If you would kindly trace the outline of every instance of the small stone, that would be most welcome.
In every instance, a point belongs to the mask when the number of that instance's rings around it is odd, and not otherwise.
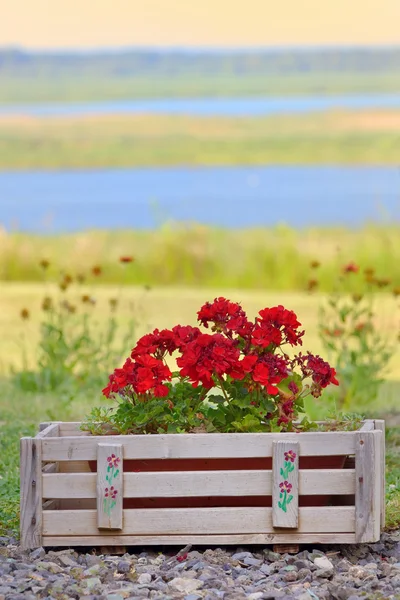
[[[389,577],[392,571],[392,565],[389,563],[383,562],[381,565],[381,570],[383,577]]]
[[[249,600],[259,600],[264,597],[264,593],[262,592],[253,592],[246,596]]]
[[[123,596],[119,595],[121,594],[116,594],[113,593],[106,595],[106,600],[124,600]]]
[[[317,569],[314,573],[315,578],[323,578],[328,579],[333,576],[333,569]]]
[[[233,553],[232,560],[244,561],[247,558],[253,558],[253,555],[249,552],[239,552],[234,554]]]
[[[352,565],[348,560],[344,559],[343,559],[339,561],[336,567],[337,571],[340,572],[348,572],[350,568]]]
[[[98,575],[101,570],[101,566],[100,564],[96,564],[92,566],[84,571],[83,574],[84,577],[92,577]]]
[[[351,577],[354,578],[361,579],[367,576],[369,574],[363,568],[356,565],[350,567],[348,572]]]
[[[70,567],[77,566],[77,563],[71,556],[65,555],[61,556],[58,559],[61,564],[66,567]]]
[[[300,580],[310,576],[311,578],[311,570],[307,568],[302,568],[301,570],[300,568],[297,574],[297,579]]]
[[[317,556],[314,560],[314,564],[320,569],[329,570],[333,570],[334,566],[330,560],[325,556]]]
[[[296,600],[312,600],[312,597],[307,591],[300,594],[300,595],[296,597]]]
[[[147,557],[142,557],[142,556],[138,558],[138,564],[141,565],[147,565],[148,563]]]
[[[298,575],[297,571],[289,571],[285,573],[283,577],[284,581],[288,582],[292,582],[297,581]]]
[[[141,584],[145,585],[151,583],[152,579],[152,578],[151,574],[147,573],[142,573],[138,578],[138,583]]]
[[[203,597],[201,595],[195,593],[193,594],[185,595],[184,600],[199,600]]]
[[[245,557],[242,562],[246,565],[249,566],[259,566],[261,565],[263,561],[259,559],[257,559],[251,556],[247,557]]]
[[[131,567],[131,563],[127,561],[119,561],[117,565],[117,572],[121,574],[128,574],[130,571]]]
[[[55,574],[61,573],[63,572],[63,568],[57,564],[53,562],[49,561],[49,562],[44,561],[40,561],[36,563],[36,567],[40,570],[47,570],[52,573]]]
[[[269,550],[264,550],[264,554],[267,561],[268,560],[270,562],[275,562],[280,560],[281,559],[281,555],[278,553],[273,552]]]
[[[87,589],[93,589],[99,586],[101,586],[101,582],[100,578],[96,577],[90,577],[92,578],[85,579],[83,582]]]
[[[39,547],[31,552],[29,556],[30,556],[30,559],[34,561],[39,560],[45,557],[46,555],[46,553],[43,547]]]
[[[264,575],[269,575],[273,572],[273,568],[269,565],[264,563],[260,568],[261,573],[266,574]]]
[[[173,578],[168,584],[173,587],[177,590],[184,593],[188,594],[198,589],[203,586],[203,581],[191,579],[177,578]]]
[[[87,554],[83,557],[82,557],[87,566],[90,567],[101,562],[101,560],[98,556],[90,554]]]

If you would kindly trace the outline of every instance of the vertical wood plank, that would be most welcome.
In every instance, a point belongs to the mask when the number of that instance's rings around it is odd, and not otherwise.
[[[104,529],[122,529],[123,525],[123,456],[121,444],[113,444],[99,443],[97,450],[97,527]]]
[[[362,432],[362,431],[355,432],[356,438],[355,461],[356,490],[355,497],[355,511],[356,539],[357,543],[375,542],[379,540],[380,536],[381,510],[381,481],[382,475],[381,471],[382,431],[378,430]]]
[[[272,494],[272,511],[273,527],[288,528],[298,528],[298,501],[299,489],[298,484],[299,446],[298,442],[282,441],[277,441],[273,443],[273,471]]]
[[[41,440],[35,438],[25,437],[20,439],[20,529],[21,545],[23,549],[30,549],[42,546],[42,501],[41,450]]]
[[[386,455],[385,432],[385,420],[375,420],[375,429],[382,431],[381,446],[381,529],[385,528],[386,512],[386,482],[385,459]]]

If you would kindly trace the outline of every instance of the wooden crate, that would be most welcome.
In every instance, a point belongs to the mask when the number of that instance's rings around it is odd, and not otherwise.
[[[21,544],[25,548],[44,546],[110,546],[195,544],[220,545],[374,542],[378,540],[384,524],[385,451],[384,444],[384,420],[368,420],[355,432],[317,432],[293,433],[132,435],[128,436],[92,436],[79,430],[79,423],[60,423],[42,424],[40,432],[34,438],[21,438]],[[124,508],[129,499],[148,499],[162,498],[170,503],[187,498],[193,503],[189,507],[155,508]],[[180,469],[152,473],[144,469],[128,472],[128,460],[161,461],[167,466],[179,458]],[[312,456],[347,457],[344,468],[302,468],[301,462]],[[242,468],[244,460],[269,458],[272,469]],[[206,497],[219,498],[219,505],[195,507],[196,501]],[[206,459],[208,470],[193,470],[190,462],[194,459]],[[304,498],[319,497],[325,495],[325,505],[304,505]],[[229,459],[230,469],[221,469],[221,459]],[[91,472],[88,461],[97,461],[97,472]]]

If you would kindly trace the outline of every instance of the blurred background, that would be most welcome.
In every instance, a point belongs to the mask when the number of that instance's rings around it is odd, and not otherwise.
[[[130,284],[145,310],[137,325],[143,329],[176,321],[192,297],[194,303],[221,293],[255,304],[288,299],[295,307],[302,306],[312,345],[318,346],[313,295],[333,292],[341,265],[354,261],[361,270],[372,269],[388,282],[377,290],[387,294],[400,286],[399,260],[400,176],[400,4],[395,0],[339,1],[328,5],[312,0],[281,4],[266,0],[244,2],[165,0],[99,2],[81,1],[16,0],[3,8],[0,42],[0,274],[3,309],[0,323],[3,341],[1,365],[5,373],[15,358],[15,332],[23,328],[18,311],[42,296],[42,282],[57,284],[67,273],[67,280],[113,285]],[[365,292],[366,279],[352,280],[351,291]],[[160,314],[159,305],[170,297],[173,308]],[[130,266],[121,271],[121,256],[132,258]],[[321,262],[317,273],[309,271],[314,260]],[[33,329],[30,340],[40,335]]]
[[[121,364],[138,336],[152,329],[196,322],[196,312],[204,302],[222,295],[241,303],[252,318],[262,307],[280,304],[295,311],[306,330],[305,349],[321,353],[337,368],[340,385],[337,395],[307,407],[311,417],[325,417],[331,410],[360,410],[375,417],[384,416],[391,428],[388,440],[388,520],[395,525],[400,522],[399,417],[400,363],[399,335],[400,261],[400,5],[399,0],[301,0],[248,0],[244,2],[221,0],[14,0],[2,6],[0,29],[0,335],[1,425],[0,490],[0,532],[18,526],[18,438],[33,433],[39,420],[80,420],[99,400],[109,372]]]

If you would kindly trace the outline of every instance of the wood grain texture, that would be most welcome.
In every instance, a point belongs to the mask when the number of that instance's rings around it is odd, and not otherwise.
[[[123,535],[158,535],[199,534],[203,535],[214,534],[252,534],[257,533],[266,534],[274,532],[272,525],[272,509],[256,507],[248,508],[239,508],[226,507],[222,508],[149,509],[129,509],[123,511]],[[299,508],[299,522],[298,533],[353,533],[355,529],[354,505],[353,507],[307,507]],[[71,535],[77,536],[84,535],[93,536],[98,534],[97,519],[97,511],[89,510],[66,510],[64,511],[46,511],[43,515],[43,535],[51,536],[58,535],[66,536]]]
[[[299,520],[298,517],[299,505],[298,501],[299,493],[299,443],[290,441],[275,441],[273,444],[273,470],[272,493],[272,516],[274,528],[286,528],[297,529]]]
[[[385,525],[386,517],[386,463],[385,459],[386,455],[385,425],[385,420],[375,420],[375,429],[382,431],[381,444],[381,473],[380,471],[381,479],[381,529],[384,529]]]
[[[356,493],[355,497],[356,507],[355,513],[356,535],[356,539],[358,543],[374,542],[379,540],[380,536],[381,510],[381,473],[382,431],[378,430],[361,432],[356,432],[356,437],[357,441],[355,454],[356,460]]]
[[[311,534],[295,532],[291,533],[250,534],[228,535],[156,535],[147,536],[117,535],[113,534],[107,535],[85,536],[43,536],[43,547],[65,546],[69,547],[82,546],[89,547],[117,545],[125,544],[127,546],[172,546],[176,545],[181,547],[190,544],[194,545],[217,546],[232,545],[237,546],[258,545],[269,545],[274,543],[329,544],[355,544],[355,533],[317,533]]]
[[[42,542],[42,504],[41,441],[35,438],[25,437],[20,439],[20,527],[21,547],[24,549],[31,549],[41,546]]]
[[[54,422],[50,423],[41,423],[40,425],[39,432],[36,436],[36,438],[53,437],[59,437],[60,425],[58,422]]]
[[[375,428],[375,421],[373,420],[365,420],[362,425],[358,431],[373,431]]]
[[[97,503],[97,527],[103,529],[122,529],[123,525],[123,452],[121,444],[102,444],[98,444],[97,461],[97,483],[96,487]]]
[[[144,435],[118,436],[118,443],[124,446],[124,459],[158,459],[213,458],[264,457],[272,455],[272,442],[281,440],[297,442],[299,434],[287,433],[270,433],[228,434],[190,434]],[[54,439],[50,438],[42,440],[43,460],[56,461],[97,460],[97,444],[102,443],[116,443],[116,436],[73,436]],[[354,454],[355,446],[355,432],[306,432],[301,434],[301,446],[302,456],[313,456],[322,454],[326,456]]]
[[[245,470],[241,471],[174,472],[138,473],[124,473],[123,478],[124,498],[133,498],[211,496],[263,496],[272,494],[272,472],[265,470]],[[299,475],[299,495],[321,495],[321,488],[328,495],[353,495],[355,491],[355,469],[339,470],[320,469],[322,470],[300,470]],[[47,498],[97,498],[96,483],[97,477],[95,473],[57,473],[57,474],[43,474],[43,495]]]

